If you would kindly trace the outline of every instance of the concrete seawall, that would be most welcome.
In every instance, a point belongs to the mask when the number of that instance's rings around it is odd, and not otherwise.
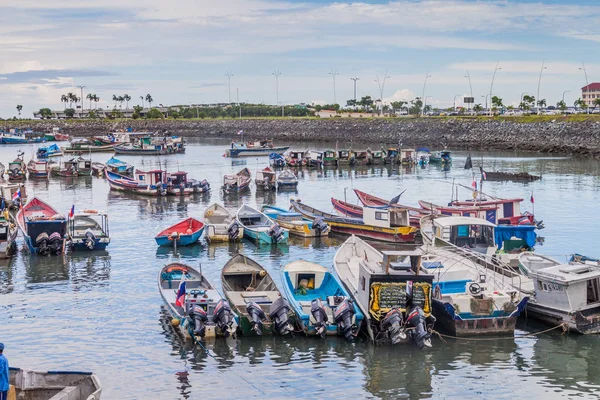
[[[130,126],[137,131],[167,132],[189,137],[234,138],[239,130],[244,130],[246,138],[273,138],[277,140],[288,140],[312,142],[339,141],[341,146],[347,146],[350,142],[373,143],[372,147],[383,144],[400,143],[404,146],[440,148],[444,145],[451,149],[496,150],[517,150],[550,153],[600,156],[600,121],[567,122],[558,117],[554,120],[541,122],[516,122],[508,120],[496,120],[439,118],[431,119],[300,119],[185,120],[133,120],[111,121],[40,121],[30,125],[36,130],[50,129],[57,126],[73,136],[86,136],[101,135]],[[23,123],[10,121],[8,127],[24,126]]]

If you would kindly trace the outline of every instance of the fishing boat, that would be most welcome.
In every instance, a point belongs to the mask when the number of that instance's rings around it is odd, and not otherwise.
[[[283,155],[276,153],[270,153],[269,156],[269,163],[271,167],[276,168],[282,168],[286,166],[286,163],[285,158]]]
[[[331,198],[332,205],[338,214],[349,217],[356,218],[363,218],[363,208],[359,206],[355,205],[333,198]]]
[[[306,165],[307,161],[305,157],[306,151],[291,151],[286,154],[286,164],[290,167],[301,167],[305,165]]]
[[[74,213],[69,215],[67,223],[67,228],[71,249],[75,251],[80,251],[105,250],[110,242],[108,219],[108,214],[91,209],[87,209],[80,212]]]
[[[479,206],[442,206],[427,201],[419,200],[418,202],[421,207],[422,212],[431,214],[460,217],[473,217],[482,219],[494,224],[498,223],[497,207],[493,206],[477,207]]]
[[[29,253],[42,255],[59,254],[63,252],[65,244],[65,236],[67,232],[67,220],[51,206],[43,201],[35,197],[21,207],[16,216],[18,226],[22,233]]]
[[[289,230],[290,235],[305,237],[315,237],[326,236],[329,234],[330,228],[322,219],[317,219],[313,221],[306,220],[302,218],[302,214],[267,205],[263,205],[262,212],[270,218],[275,221],[283,228]]]
[[[289,319],[291,309],[287,300],[282,296],[273,280],[266,270],[255,261],[241,254],[237,254],[230,259],[223,268],[221,273],[222,289],[234,312],[239,318],[238,331],[243,335],[262,335],[263,333],[285,335],[294,330]]]
[[[369,150],[358,150],[354,151],[353,149],[352,154],[351,165],[358,166],[365,166],[369,164],[370,164]]]
[[[351,331],[362,325],[363,313],[354,307],[352,299],[336,276],[326,268],[318,264],[302,260],[298,260],[287,264],[281,270],[281,279],[285,296],[296,315],[299,327],[307,335],[319,336],[323,338],[327,335],[339,335],[344,336],[349,340],[355,338]],[[347,311],[350,307],[354,308],[354,315],[349,318],[350,326],[346,328],[347,318]],[[345,334],[349,327],[350,335]]]
[[[429,162],[432,164],[450,164],[452,163],[451,152],[449,151],[444,150],[442,151],[438,151],[431,155],[430,158]]]
[[[359,190],[358,189],[354,189],[355,194],[363,206],[371,207],[390,206],[404,208],[410,211],[411,215],[417,215],[422,216],[430,213],[430,210],[424,210],[423,208],[407,206],[402,204],[392,203],[392,200],[387,200],[380,198]]]
[[[303,203],[298,200],[290,200],[291,207],[296,211],[300,213],[307,219],[314,220],[319,217],[330,226],[332,232],[349,235],[355,235],[374,240],[395,243],[410,243],[414,242],[417,229],[411,226],[408,211],[400,208],[390,208],[384,209],[367,207],[363,208],[363,215],[362,219],[356,218],[343,217],[331,214],[318,210]]]
[[[535,294],[531,299],[527,308],[528,315],[554,326],[563,323],[567,325],[569,329],[582,334],[595,334],[600,333],[600,276],[600,267],[592,265],[578,264],[563,264],[549,257],[530,252],[524,252],[518,256],[520,271],[531,279]]]
[[[205,227],[204,223],[194,218],[190,217],[158,233],[155,239],[156,243],[160,246],[187,246],[198,242],[203,232]]]
[[[47,179],[50,174],[50,170],[49,166],[48,161],[36,161],[32,159],[28,163],[27,167],[30,179]]]
[[[384,150],[384,163],[390,165],[396,165],[400,163],[399,160],[399,152],[397,147],[390,147],[386,150]]]
[[[417,148],[416,153],[416,163],[421,166],[425,166],[429,164],[431,155],[430,150],[427,148],[423,147],[421,148]]]
[[[325,150],[323,153],[323,165],[326,166],[337,166],[337,155],[335,150]]]
[[[30,130],[10,129],[9,132],[0,132],[0,144],[16,144],[37,143],[41,143],[46,141],[44,136]]]
[[[10,258],[16,254],[17,250],[16,238],[18,233],[18,228],[13,222],[7,208],[5,208],[0,215],[0,259],[5,259]]]
[[[222,190],[225,194],[234,193],[240,192],[248,188],[251,182],[251,173],[248,168],[244,168],[235,175],[224,175],[223,182]]]
[[[106,165],[102,163],[98,162],[92,162],[91,165],[92,170],[92,174],[100,177],[104,177],[104,172],[106,168]]]
[[[145,195],[156,196],[162,196],[167,194],[167,184],[165,183],[165,171],[160,170],[146,171],[136,171],[133,177],[126,177],[106,170],[105,175],[111,189]]]
[[[62,161],[58,164],[49,165],[50,171],[51,176],[65,177],[75,177],[79,176],[78,167],[78,163],[75,159],[66,160]]]
[[[353,154],[351,150],[341,149],[343,150],[337,150],[336,159],[337,157],[337,166],[348,166],[352,164],[353,157],[352,159]]]
[[[52,144],[48,146],[39,147],[36,153],[38,159],[46,159],[50,157],[58,157],[63,155],[63,153],[59,146],[55,143]]]
[[[77,165],[77,169],[78,175],[83,176],[92,174],[92,163],[91,158],[84,158],[80,155],[76,158],[74,158],[70,161],[75,161]]]
[[[276,182],[278,190],[284,190],[289,189],[296,190],[298,185],[298,180],[295,174],[291,170],[287,169],[277,175],[277,180]]]
[[[64,134],[61,128],[57,127],[53,127],[51,132],[46,132],[45,134],[45,138],[47,142],[60,141],[68,141],[70,138],[68,134]]]
[[[27,167],[25,163],[23,158],[25,153],[19,151],[17,157],[14,161],[9,162],[7,172],[9,182],[10,181],[22,181],[26,179]]]
[[[575,253],[576,254],[571,254],[569,260],[569,264],[579,264],[596,266],[600,266],[600,259],[583,255]]]
[[[542,177],[537,175],[533,175],[527,172],[521,172],[513,173],[509,172],[493,171],[486,171],[486,180],[491,181],[502,181],[525,182],[531,182],[536,181],[541,179]]]
[[[111,172],[121,175],[125,176],[129,176],[133,175],[134,170],[134,166],[126,162],[120,160],[112,156],[106,163],[106,168]]]
[[[323,159],[324,153],[320,151],[312,150],[308,150],[305,154],[305,161],[306,159],[305,165],[310,168],[322,168],[323,164]]]
[[[204,213],[204,220],[206,228],[206,237],[209,242],[219,242],[240,241],[244,235],[244,229],[235,218],[235,216],[228,210],[222,206],[215,203],[207,208]]]
[[[166,155],[184,153],[185,151],[185,143],[178,138],[172,137],[166,137],[160,138],[147,136],[149,137],[139,137],[135,143],[128,143],[118,144],[114,146],[114,151],[116,154],[137,155]]]
[[[433,276],[422,273],[420,269],[420,253],[412,251],[388,251],[380,252],[361,239],[353,235],[339,248],[334,257],[334,269],[350,295],[354,298],[354,303],[363,314],[363,329],[370,341],[377,343],[393,344],[413,342],[418,348],[431,347],[430,329],[432,329],[435,319],[431,314]],[[354,309],[349,304],[346,320],[350,321],[350,310]],[[348,323],[346,335],[354,334]],[[397,262],[396,258],[401,258],[402,262]]]
[[[417,160],[416,159],[416,153],[414,149],[401,149],[400,151],[399,158],[400,164],[405,165],[415,165]]]
[[[89,140],[85,138],[73,138],[70,142],[70,146],[60,148],[63,153],[80,153],[103,152],[112,152],[114,149],[114,145],[110,144],[106,145],[96,145]]]
[[[237,322],[229,304],[206,278],[203,274],[190,266],[180,263],[171,263],[161,268],[158,274],[158,286],[163,300],[172,319],[171,323],[186,339],[190,338],[199,343],[205,338],[228,337],[234,334],[237,328]]]
[[[285,153],[289,148],[289,146],[274,146],[272,140],[262,140],[264,141],[252,142],[232,142],[230,148],[226,149],[225,156],[235,158],[235,157],[256,156],[267,156],[272,153],[281,154]]]
[[[27,399],[36,400],[40,399],[65,400],[77,400],[92,399],[96,400],[101,398],[102,390],[101,384],[97,376],[91,372],[69,371],[60,370],[50,371],[35,371],[9,367],[9,383],[11,387],[9,390],[7,399]]]
[[[20,208],[20,205],[27,203],[27,199],[28,199],[26,187],[23,183],[12,183],[1,180],[0,183],[0,194],[1,198],[5,201],[5,205],[11,208]]]
[[[207,180],[198,181],[194,179],[188,179],[188,173],[183,171],[179,171],[175,172],[167,173],[167,194],[170,195],[181,195],[179,196],[206,193],[210,191],[210,185]]]
[[[276,175],[274,170],[270,167],[266,167],[256,173],[255,183],[257,191],[263,191],[276,190],[277,186],[276,181]]]
[[[289,231],[283,228],[277,223],[273,221],[263,213],[245,204],[243,204],[238,210],[236,214],[236,218],[244,230],[244,236],[255,241],[270,244],[284,244],[288,242],[289,235]]]
[[[380,165],[384,164],[384,153],[381,149],[379,150],[371,150],[369,147],[367,150],[369,162],[370,165]]]

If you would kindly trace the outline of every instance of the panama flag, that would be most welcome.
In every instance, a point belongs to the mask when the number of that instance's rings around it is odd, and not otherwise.
[[[74,206],[73,204],[70,210],[69,215],[71,217],[75,216],[74,215]]]
[[[186,286],[185,282],[186,281],[182,280],[179,286],[179,288],[176,296],[176,300],[175,304],[178,306],[183,307],[185,302]]]
[[[13,201],[16,200],[21,197],[20,188],[13,194],[12,199]]]
[[[477,183],[475,179],[474,179],[471,186],[476,190],[477,190]]]

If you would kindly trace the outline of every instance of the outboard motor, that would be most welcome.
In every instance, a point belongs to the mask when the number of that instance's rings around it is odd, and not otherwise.
[[[246,311],[247,311],[251,318],[251,324],[252,330],[254,330],[257,335],[262,335],[263,321],[267,318],[264,312],[257,303],[253,302],[249,302],[246,307]]]
[[[220,299],[216,305],[213,314],[213,321],[218,329],[220,330],[224,337],[228,337],[231,333],[230,330],[232,326],[233,319],[233,315],[229,304],[225,299]]]
[[[393,308],[387,313],[381,322],[381,331],[387,332],[392,342],[392,344],[396,344],[403,340],[407,338],[406,334],[402,329],[402,320],[403,320],[401,312],[397,308]]]
[[[325,223],[322,217],[318,217],[313,221],[312,225],[313,229],[320,235],[325,232],[329,231],[329,226]]]
[[[278,333],[281,335],[285,335],[289,333],[293,330],[293,327],[289,324],[288,319],[288,314],[291,309],[286,299],[280,296],[277,300],[272,303],[270,307],[269,314],[270,319],[274,322],[276,331]]]
[[[49,237],[47,233],[43,232],[36,237],[35,242],[35,246],[37,250],[40,255],[46,255],[48,254],[50,250],[48,247],[48,239]]]
[[[93,250],[95,246],[96,241],[96,237],[92,231],[88,228],[85,233],[85,238],[84,242],[88,249]]]
[[[328,317],[326,313],[326,310],[320,298],[312,299],[311,306],[311,313],[316,322],[315,323],[315,327],[317,335],[319,335],[324,338],[326,333],[327,327],[326,323],[328,322]]]
[[[201,337],[204,337],[206,332],[205,322],[209,319],[206,312],[202,307],[198,305],[193,305],[190,315],[194,323],[194,334]]]
[[[239,224],[237,220],[233,220],[229,225],[227,228],[227,232],[230,240],[234,240],[238,239],[239,233]]]
[[[425,346],[431,347],[431,338],[429,333],[426,328],[426,319],[425,314],[421,308],[417,306],[411,309],[408,315],[406,324],[410,327],[415,329],[410,330],[409,333],[414,343],[421,349]]]
[[[275,223],[271,227],[268,232],[268,235],[271,236],[273,244],[274,243],[278,243],[282,238],[284,233],[282,229],[279,225]]]
[[[49,236],[48,241],[48,246],[51,252],[55,254],[60,254],[62,250],[63,240],[63,239],[60,233],[56,232],[54,232]]]
[[[348,299],[344,299],[337,307],[334,312],[334,321],[338,326],[347,341],[354,341],[354,335],[357,329],[357,327],[352,323],[352,319],[355,314],[355,309],[352,301]]]
[[[203,193],[206,192],[210,191],[210,185],[206,179],[203,179],[199,184],[199,192]]]

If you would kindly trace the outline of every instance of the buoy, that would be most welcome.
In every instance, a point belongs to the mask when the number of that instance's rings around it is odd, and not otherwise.
[[[175,327],[177,327],[181,324],[180,323],[179,319],[175,318],[174,317],[171,321],[171,325]]]
[[[186,233],[189,234],[191,234],[193,232],[192,229],[187,229]]]
[[[259,273],[260,278],[261,277],[265,277],[267,274],[265,270],[261,270]]]

